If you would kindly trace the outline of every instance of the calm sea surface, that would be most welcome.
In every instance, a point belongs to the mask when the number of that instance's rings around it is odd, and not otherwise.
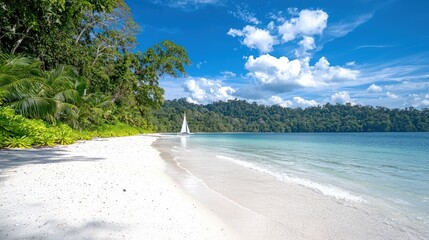
[[[280,181],[301,185],[333,198],[349,201],[362,201],[382,205],[392,210],[400,212],[424,224],[429,223],[429,133],[317,133],[263,134],[195,134],[188,137],[175,137],[168,140],[179,148],[191,150],[201,150],[219,159],[228,160],[249,168],[271,175]]]

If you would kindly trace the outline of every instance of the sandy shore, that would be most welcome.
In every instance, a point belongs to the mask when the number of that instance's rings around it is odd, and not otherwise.
[[[166,175],[166,164],[161,158],[158,151],[150,146],[157,138],[148,136],[131,137],[104,139],[82,142],[71,145],[45,149],[15,150],[0,150],[0,239],[235,239],[235,233],[208,208],[184,193],[171,178]]]
[[[323,194],[310,188],[296,184],[280,181],[272,176],[227,159],[217,157],[218,152],[192,143],[191,139],[172,137],[159,139],[154,145],[162,154],[163,158],[174,163],[166,166],[178,165],[179,169],[171,167],[167,169],[169,173],[189,195],[210,207],[226,224],[235,230],[240,239],[310,239],[314,240],[337,239],[381,239],[428,239],[427,227],[419,221],[413,221],[399,212],[371,200],[342,199]]]
[[[181,153],[168,144],[163,143],[153,136],[136,136],[119,138],[101,139],[52,148],[21,150],[0,150],[0,239],[199,239],[379,239],[426,239],[415,234],[414,230],[398,225],[397,219],[381,218],[363,203],[352,203],[337,201],[302,187],[280,183],[268,176],[229,162],[214,160],[207,152],[195,153],[186,149]],[[187,161],[176,161],[181,158]]]

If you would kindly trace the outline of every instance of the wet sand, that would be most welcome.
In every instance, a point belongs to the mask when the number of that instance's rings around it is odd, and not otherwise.
[[[302,186],[279,181],[271,176],[226,160],[216,158],[212,153],[201,151],[181,149],[160,140],[155,143],[155,147],[161,151],[163,157],[169,164],[168,172],[182,187],[186,192],[207,206],[226,223],[233,228],[241,239],[425,239],[426,236],[413,226],[403,225],[402,220],[393,215],[387,215],[366,201],[348,201],[327,196]]]

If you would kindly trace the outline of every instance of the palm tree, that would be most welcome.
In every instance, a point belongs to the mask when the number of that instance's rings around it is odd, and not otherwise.
[[[45,83],[47,91],[45,94],[55,101],[56,107],[53,116],[55,120],[59,120],[66,123],[75,128],[79,127],[78,117],[79,118],[79,106],[82,101],[82,97],[84,93],[87,84],[85,80],[77,74],[76,70],[69,66],[60,65],[57,68],[50,71],[45,74]]]
[[[14,57],[4,54],[0,54],[0,86],[4,91],[3,105],[10,106],[18,113],[25,116],[33,118],[46,118],[54,112],[56,107],[54,101],[48,97],[46,97],[42,94],[46,92],[45,80],[40,69],[40,62],[35,60],[23,57]]]
[[[81,97],[86,86],[86,82],[83,78],[79,77],[74,68],[67,66],[60,66],[50,71],[45,73],[40,70],[41,62],[36,60],[23,57],[14,57],[4,54],[0,54],[0,86],[4,91],[4,96],[2,105],[9,106],[18,113],[26,117],[43,119],[53,123],[58,120],[68,123],[72,127],[78,127],[79,108],[77,107],[81,101]]]
[[[100,125],[106,122],[106,120],[112,120],[113,116],[113,111],[115,107],[113,103],[112,98],[101,93],[97,92],[98,93],[92,93],[82,97],[82,102],[80,106],[79,118],[79,122],[85,126],[88,127],[92,125]]]

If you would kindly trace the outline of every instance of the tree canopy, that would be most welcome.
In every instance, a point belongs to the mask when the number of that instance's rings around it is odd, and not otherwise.
[[[170,41],[163,41],[141,52],[135,52],[136,36],[142,30],[134,21],[129,8],[123,0],[0,0],[0,86],[3,91],[3,100],[1,105],[13,108],[17,113],[29,118],[42,119],[51,123],[64,122],[75,128],[90,128],[102,123],[118,121],[138,126],[150,127],[150,110],[159,107],[164,100],[164,92],[158,82],[162,76],[169,75],[176,77],[186,73],[185,69],[190,63],[186,50]]]

